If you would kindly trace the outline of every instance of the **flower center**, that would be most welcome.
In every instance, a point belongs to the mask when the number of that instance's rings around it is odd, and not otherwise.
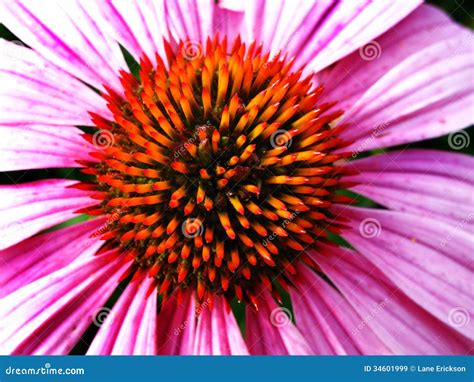
[[[160,293],[166,294],[177,288],[193,287],[201,299],[207,294],[223,294],[227,297],[256,303],[255,289],[262,284],[271,287],[274,282],[288,283],[295,272],[294,262],[304,258],[304,252],[331,229],[328,208],[338,198],[334,194],[339,178],[338,170],[333,164],[343,156],[331,152],[342,145],[337,135],[341,128],[330,128],[332,123],[342,112],[326,112],[332,105],[318,102],[323,87],[313,87],[309,78],[301,79],[302,70],[292,72],[292,62],[278,54],[272,58],[254,43],[247,46],[237,38],[229,50],[226,40],[207,40],[205,48],[191,41],[184,42],[175,50],[165,43],[168,65],[157,55],[156,67],[146,57],[141,60],[139,80],[129,73],[121,73],[125,99],[110,91],[104,95],[114,116],[114,122],[93,114],[98,131],[87,138],[99,149],[92,155],[101,161],[88,164],[84,172],[95,175],[95,184],[81,185],[96,190],[101,203],[89,214],[109,216],[105,231],[101,233],[107,248],[116,247],[134,257],[133,272],[142,267],[155,279]]]

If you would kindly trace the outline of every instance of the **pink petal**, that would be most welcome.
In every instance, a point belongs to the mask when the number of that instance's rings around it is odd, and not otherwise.
[[[95,160],[87,154],[93,150],[93,146],[84,140],[81,136],[81,130],[68,126],[58,126],[30,125],[25,125],[18,124],[9,126],[0,126],[0,169],[3,171],[11,171],[31,169],[56,168],[79,167],[77,160]]]
[[[211,309],[207,300],[202,305],[198,319],[194,345],[194,355],[249,355],[248,351],[235,318],[231,310],[223,296],[216,296]]]
[[[301,265],[298,269],[298,278],[295,284],[296,288],[291,291],[292,304],[294,309],[297,327],[311,346],[315,354],[389,354],[390,351],[373,332],[370,328],[363,328],[364,317],[360,316],[342,296],[331,286],[308,268]]]
[[[151,60],[155,60],[155,53],[158,52],[162,58],[166,57],[163,45],[163,39],[169,40],[169,33],[165,22],[163,2],[159,2],[150,0],[141,1],[101,2],[93,9],[88,9],[93,15],[94,19],[97,19],[104,23],[111,37],[116,41],[120,42],[137,60],[145,53]]]
[[[98,310],[106,301],[116,287],[119,279],[128,264],[124,264],[122,258],[115,252],[98,256],[83,258],[14,292],[1,300],[0,305],[0,349],[3,354],[66,354],[70,352],[94,318]]]
[[[223,7],[237,11],[244,11],[245,20],[240,32],[245,41],[259,41],[274,54],[280,51],[288,53],[289,57],[295,56],[297,64],[309,64],[308,70],[316,72],[330,65],[378,36],[396,24],[419,5],[421,1],[391,2],[386,1],[371,2],[367,1],[347,2],[320,1],[312,2],[303,0],[297,1],[270,1],[266,0],[248,1],[229,0],[221,2]]]
[[[421,4],[420,0],[400,1],[385,1],[363,2],[358,1],[333,3],[331,7],[313,24],[302,23],[300,28],[305,39],[301,39],[295,47],[295,53],[301,51],[298,55],[297,62],[304,63],[308,62],[308,69],[317,72],[349,54],[393,27],[395,31],[400,21]],[[287,40],[293,39],[292,35],[287,34]]]
[[[156,354],[156,328],[157,292],[156,288],[153,284],[153,278],[149,278],[145,272],[132,281],[125,289],[119,299],[105,319],[104,323],[95,337],[88,350],[87,354],[98,355],[152,355]],[[151,293],[147,293],[153,288]]]
[[[311,255],[318,264],[360,316],[364,317],[363,326],[371,329],[393,353],[402,355],[407,354],[465,354],[469,351],[470,345],[466,339],[425,311],[408,297],[394,284],[360,254],[351,250],[330,246],[321,246],[321,253],[312,252]]]
[[[156,11],[160,15],[165,14],[164,18],[170,34],[175,41],[191,39],[191,43],[195,49],[200,50],[204,49],[205,43],[208,37],[213,38],[216,32],[222,37],[227,35],[228,41],[232,42],[242,30],[244,18],[244,14],[242,10],[229,9],[227,2],[220,2],[217,4],[211,0],[195,1],[197,0],[185,0],[183,1],[173,0],[171,1],[165,1],[161,10],[161,3],[157,4]]]
[[[356,156],[362,151],[436,137],[467,126],[473,122],[472,113],[466,112],[474,102],[474,83],[472,75],[474,63],[472,54],[473,46],[472,33],[454,23],[442,12],[430,6],[422,6],[395,27],[376,40],[352,54],[321,74],[319,81],[327,85],[326,99],[338,102],[337,107],[346,111],[344,118],[353,126],[344,132],[343,137],[354,144],[348,147]]]
[[[282,308],[277,305],[269,293],[265,291],[259,295],[258,313],[252,308],[248,307],[246,317],[246,341],[249,352],[253,355],[302,355],[313,354],[311,347],[303,336],[291,321],[290,313],[286,308]]]
[[[450,312],[456,309],[461,308],[473,315],[474,299],[471,282],[473,274],[472,253],[472,235],[463,250],[457,252],[455,256],[444,254],[451,249],[445,246],[451,241],[456,240],[437,221],[412,214],[381,210],[356,208],[344,209],[344,216],[352,218],[351,227],[343,231],[342,236],[347,240],[365,257],[374,264],[401,290],[418,304],[431,313],[440,320],[453,327],[461,333],[468,337],[473,337],[474,322],[470,320],[464,325],[459,326],[453,325]],[[428,239],[422,234],[422,230],[431,230],[433,234],[438,236],[438,240],[434,242]],[[378,231],[370,231],[369,223]],[[460,256],[464,257],[462,262],[457,261]]]
[[[0,125],[18,125],[22,127],[28,127],[36,125],[64,127],[66,125],[89,125],[91,120],[88,111],[97,112],[104,116],[111,115],[106,106],[105,100],[85,85],[69,74],[46,60],[34,51],[23,46],[3,40],[0,43],[0,78],[2,85],[0,89],[0,100],[2,107],[0,115]],[[65,131],[64,136],[69,136]]]
[[[79,258],[93,256],[103,243],[98,237],[92,238],[91,236],[104,225],[105,219],[95,219],[32,237],[0,252],[0,298],[36,280],[54,272],[66,266]]]
[[[83,208],[97,204],[97,200],[91,199],[92,192],[66,188],[68,186],[76,183],[76,181],[60,179],[50,179],[15,185],[0,185],[0,249],[5,249],[35,234],[44,229],[51,227],[75,216],[74,211]]]
[[[402,168],[404,173],[415,174],[426,173],[427,171],[431,174],[459,180],[471,183],[474,183],[473,160],[471,156],[456,154],[452,152],[421,149],[408,149],[410,150],[386,152],[382,155],[376,155],[349,163],[348,166],[355,166],[355,169],[361,172],[380,171],[398,171]]]
[[[175,32],[175,37],[183,39],[183,38],[188,37],[203,42],[203,37],[211,36],[212,32],[210,28],[211,24],[210,18],[212,14],[213,8],[212,2],[206,0],[199,3],[193,0],[175,1],[165,1],[163,10],[167,20],[169,30]],[[202,25],[200,19],[202,15],[208,18],[208,25]],[[200,30],[202,26],[204,30]]]
[[[297,1],[269,1],[263,0],[243,2],[236,0],[222,2],[226,8],[245,11],[245,26],[239,31],[247,42],[255,40],[261,42],[274,54],[281,51],[295,57],[298,64],[309,63],[309,71],[316,72],[343,57],[384,32],[398,22],[419,5],[420,1],[412,1],[400,3],[370,2],[339,2],[325,1],[311,2],[303,0]]]
[[[16,1],[2,2],[1,11],[5,25],[16,35],[29,46],[49,61],[81,80],[98,88],[105,84],[119,91],[122,89],[117,74],[120,69],[126,69],[126,64],[118,44],[114,39],[106,18],[102,17],[99,7],[109,7],[107,2],[93,3],[88,3],[86,9],[83,2],[77,1],[58,2],[47,6],[35,1]]]
[[[245,20],[245,14],[243,11],[239,10],[230,9],[223,4],[219,3],[217,6],[213,7],[213,15],[211,33],[210,35],[217,33],[223,36],[228,36],[228,40],[231,41],[237,37],[235,36],[241,35],[243,41],[250,41],[245,39],[247,35],[244,31],[243,28]],[[203,17],[201,14],[201,20]]]
[[[349,162],[348,166],[360,173],[359,175],[344,177],[345,181],[359,183],[351,189],[385,206],[395,210],[414,212],[420,215],[443,220],[457,226],[463,220],[466,228],[474,224],[472,217],[472,207],[474,203],[474,181],[471,170],[474,166],[474,159],[466,155],[433,151],[416,150],[415,156],[409,151],[399,151],[373,156],[360,160]],[[411,158],[416,158],[414,164]]]
[[[183,291],[181,300],[177,297],[178,293],[175,293],[167,299],[158,316],[157,330],[158,354],[165,355],[193,355],[194,341],[196,330],[196,318],[200,310],[196,307],[195,292],[189,289]]]

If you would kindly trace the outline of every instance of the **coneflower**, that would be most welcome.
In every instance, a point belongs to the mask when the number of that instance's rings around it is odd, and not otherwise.
[[[82,340],[90,324],[101,326],[86,352],[98,354],[468,354],[473,335],[470,313],[474,300],[468,281],[472,275],[472,219],[473,193],[472,158],[460,154],[423,150],[398,150],[357,160],[361,152],[439,136],[472,123],[473,85],[472,35],[433,8],[409,2],[358,4],[343,2],[325,6],[315,2],[249,2],[241,5],[207,1],[143,2],[85,4],[80,2],[36,4],[22,1],[1,3],[2,21],[30,48],[4,41],[0,67],[2,86],[1,135],[19,134],[0,145],[4,171],[65,167],[80,168],[85,177],[78,181],[56,179],[1,187],[1,347],[2,354],[67,354]],[[64,228],[41,232],[81,213],[90,217],[87,221]],[[366,196],[385,208],[357,208],[360,198],[348,190]],[[121,50],[138,58],[134,71],[127,70]],[[461,131],[449,137],[454,149],[470,136]],[[109,299],[115,291],[121,295],[111,309]],[[239,304],[245,311],[245,318],[233,315]]]

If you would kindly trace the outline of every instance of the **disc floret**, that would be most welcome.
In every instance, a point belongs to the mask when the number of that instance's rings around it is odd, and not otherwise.
[[[92,114],[98,131],[110,138],[108,144],[95,145],[99,149],[92,154],[99,162],[89,162],[84,172],[95,175],[95,183],[81,186],[97,189],[100,203],[88,213],[112,216],[102,237],[108,247],[116,246],[135,257],[134,268],[146,268],[163,295],[175,289],[194,288],[200,298],[217,293],[255,303],[257,288],[262,284],[271,288],[276,279],[285,286],[295,272],[294,262],[304,257],[304,252],[330,229],[328,208],[339,198],[333,194],[339,183],[338,167],[333,164],[344,156],[333,152],[343,144],[336,136],[343,127],[333,128],[333,123],[342,113],[332,110],[333,104],[319,102],[323,88],[312,86],[311,77],[302,78],[302,70],[292,71],[293,62],[278,54],[272,57],[254,42],[248,47],[237,38],[229,49],[226,39],[220,40],[216,37],[189,55],[186,41],[174,50],[166,43],[166,61],[156,55],[156,64],[146,57],[141,59],[139,79],[126,72],[120,73],[125,96],[120,96],[111,90],[105,96],[114,117],[113,122]],[[96,134],[87,137],[93,141]]]

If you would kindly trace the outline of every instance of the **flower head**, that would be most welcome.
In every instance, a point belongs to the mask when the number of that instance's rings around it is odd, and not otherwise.
[[[335,191],[342,170],[333,164],[346,155],[333,153],[342,143],[337,137],[345,125],[335,128],[330,125],[343,113],[339,111],[325,112],[334,104],[318,102],[323,87],[311,90],[310,77],[301,79],[302,71],[291,72],[292,63],[277,55],[271,59],[262,50],[262,46],[253,43],[247,48],[238,37],[228,51],[226,39],[220,41],[216,36],[212,42],[210,37],[198,55],[191,56],[187,47],[191,41],[180,42],[176,56],[168,45],[169,69],[158,55],[156,68],[146,57],[141,60],[139,80],[129,73],[122,73],[125,99],[111,91],[106,97],[114,117],[112,122],[93,113],[93,122],[101,129],[85,137],[99,149],[90,154],[100,162],[81,162],[88,167],[83,172],[96,176],[93,183],[78,183],[75,188],[98,191],[93,196],[101,201],[97,206],[80,211],[91,214],[114,216],[101,236],[111,246],[120,247],[135,259],[135,268],[147,269],[155,279],[161,295],[176,289],[193,288],[201,301],[207,294],[223,294],[229,302],[235,297],[258,306],[257,289],[262,282],[269,284],[279,278],[289,279],[296,272],[293,264],[328,228],[329,205],[337,198]]]
[[[79,2],[38,4],[17,1],[0,4],[6,25],[27,45],[2,42],[0,76],[4,83],[0,134],[18,138],[0,143],[4,171],[68,167],[81,169],[77,180],[53,179],[0,187],[2,265],[0,342],[2,353],[35,354],[70,353],[78,342],[87,342],[87,354],[435,354],[468,352],[473,325],[469,317],[474,298],[466,283],[473,274],[468,257],[472,232],[473,159],[461,154],[414,149],[394,150],[358,159],[362,153],[449,133],[473,123],[467,108],[473,101],[471,33],[456,25],[436,9],[413,2],[359,5],[349,2],[327,5],[304,1],[296,8],[291,1],[254,3],[173,1],[83,4]],[[61,228],[56,225],[81,214],[87,221]],[[368,209],[359,204],[362,195],[371,200]]]

